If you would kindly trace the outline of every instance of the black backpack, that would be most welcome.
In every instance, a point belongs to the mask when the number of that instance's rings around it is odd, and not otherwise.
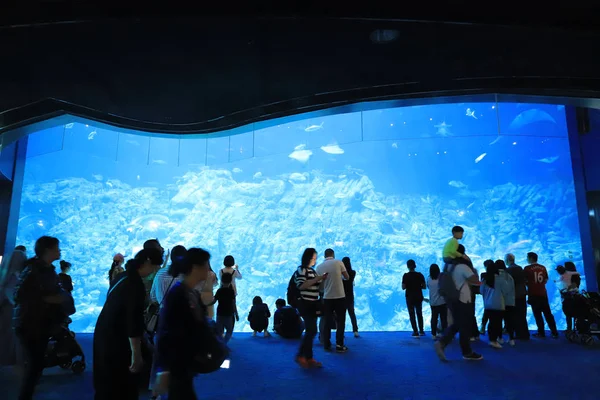
[[[456,266],[455,264],[447,265],[439,277],[439,284],[438,291],[439,295],[443,297],[447,303],[451,303],[459,300],[461,287],[460,289],[457,289],[452,275]]]
[[[295,282],[296,278],[297,271],[295,271],[290,280],[288,284],[287,293],[287,303],[292,307],[298,309],[300,305],[301,298],[301,294]]]

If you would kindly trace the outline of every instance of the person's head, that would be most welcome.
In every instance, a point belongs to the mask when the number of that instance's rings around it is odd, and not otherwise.
[[[277,299],[275,304],[277,309],[280,309],[286,306],[286,302],[285,300],[280,298],[281,299]]]
[[[494,261],[490,259],[486,260],[485,260],[483,264],[484,264],[485,269],[487,273],[491,273],[492,268],[493,270],[494,265]]]
[[[62,273],[68,273],[70,270],[72,265],[69,262],[62,260],[60,262],[60,268]]]
[[[510,253],[509,253],[505,255],[505,263],[510,266],[511,265],[515,264],[515,258],[514,254]]]
[[[184,246],[180,245],[177,245],[172,248],[170,253],[170,257],[171,263],[175,262],[175,260],[185,257],[187,250]]]
[[[464,233],[464,229],[460,226],[454,226],[452,229],[452,233],[453,237],[459,240],[463,238]]]
[[[158,239],[149,239],[144,243],[143,248],[144,250],[148,250],[155,249],[160,251],[163,256],[165,251],[164,249],[161,245]]]
[[[527,260],[529,264],[532,264],[537,263],[538,259],[538,255],[536,253],[532,252],[528,252],[527,255]]]
[[[430,265],[430,270],[429,274],[431,278],[432,279],[437,280],[439,277],[440,273],[440,269],[438,265],[434,263]]]
[[[568,261],[564,263],[564,267],[566,271],[573,272],[577,272],[576,268],[574,263],[570,261]]]
[[[199,283],[207,279],[210,269],[209,267],[210,253],[204,249],[198,248],[190,248],[183,255],[174,259],[168,271],[171,276],[176,277],[182,275],[186,284],[190,287],[194,287]]]
[[[224,258],[223,265],[226,267],[233,267],[235,264],[235,260],[233,256],[229,255],[228,255]]]
[[[22,245],[19,245],[15,247],[15,250],[19,251],[26,252],[26,247]]]
[[[158,249],[152,248],[154,249],[144,249],[138,252],[133,259],[128,260],[124,268],[129,272],[136,272],[143,278],[148,276],[155,272],[164,262],[162,252]]]
[[[406,264],[407,264],[407,269],[408,267],[409,271],[414,271],[416,268],[416,262],[414,260],[410,259],[409,259]]]
[[[333,249],[328,248],[328,249],[325,250],[324,255],[325,258],[335,258],[335,253]]]
[[[229,287],[231,284],[233,279],[233,275],[230,273],[224,273],[221,278],[221,286],[224,287]]]
[[[495,279],[497,274],[498,276],[498,269],[495,264],[493,260],[486,260],[486,262],[491,261],[491,263],[488,263],[489,267],[487,265],[486,268],[487,273],[485,277],[485,282],[489,287],[494,288],[495,286]]]
[[[42,236],[36,241],[34,250],[35,252],[35,256],[49,264],[61,258],[60,242],[57,238],[48,236]]]
[[[498,271],[505,270],[507,269],[506,265],[504,261],[500,259],[497,259],[494,264],[496,268]]]
[[[566,268],[564,266],[560,265],[559,264],[556,268],[556,272],[557,271],[559,275],[562,275],[566,273]]]
[[[301,266],[304,268],[308,268],[314,266],[316,262],[317,258],[317,253],[316,249],[312,248],[306,248],[304,252],[301,259]]]
[[[114,255],[113,259],[113,263],[111,269],[117,266],[121,266],[124,262],[125,260],[123,255],[119,253],[118,253]]]
[[[261,297],[259,296],[255,296],[253,299],[253,306],[257,306],[263,304],[263,301]]]
[[[352,267],[350,258],[349,257],[345,257],[341,259],[347,271],[352,271]]]

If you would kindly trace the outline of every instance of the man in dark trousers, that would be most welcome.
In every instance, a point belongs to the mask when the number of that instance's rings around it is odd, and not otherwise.
[[[515,316],[514,323],[516,339],[523,340],[528,340],[530,337],[527,318],[527,295],[526,276],[523,268],[515,263],[515,255],[510,253],[505,256],[505,261],[508,273],[512,276],[515,284]]]
[[[553,338],[558,338],[558,333],[554,317],[551,311],[546,288],[546,284],[548,280],[548,274],[545,266],[538,264],[538,254],[531,252],[527,254],[528,264],[523,271],[525,272],[528,292],[528,301],[531,306],[537,324],[538,332],[533,336],[542,338],[545,337],[544,318],[550,329]]]

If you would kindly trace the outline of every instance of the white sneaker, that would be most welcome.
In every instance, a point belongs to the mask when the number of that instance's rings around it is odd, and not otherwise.
[[[441,361],[445,361],[447,360],[445,355],[444,348],[443,344],[439,341],[434,344],[434,349],[436,353]]]
[[[496,341],[492,342],[490,342],[489,345],[494,348],[498,349],[502,349],[502,345]]]
[[[360,338],[360,336],[358,332],[355,332],[353,333],[355,338]]]
[[[503,338],[498,338],[497,341],[499,344],[504,344],[505,342]]]
[[[510,340],[509,343],[509,345],[514,347],[515,345],[516,344],[514,340]]]

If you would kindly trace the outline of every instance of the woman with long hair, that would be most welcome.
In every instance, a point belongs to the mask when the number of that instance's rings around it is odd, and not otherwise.
[[[344,257],[342,260],[343,263],[349,276],[349,279],[343,281],[347,306],[347,311],[349,315],[352,325],[353,333],[356,338],[360,337],[358,331],[357,316],[356,318],[355,309],[354,284],[356,276],[356,271],[352,267],[351,261],[349,257]]]
[[[314,268],[317,258],[317,251],[313,248],[307,248],[304,252],[301,259],[301,264],[295,273],[295,283],[300,293],[300,304],[299,311],[305,323],[305,332],[295,361],[303,368],[311,368],[320,367],[323,365],[313,358],[313,342],[317,332],[317,313],[319,309],[319,290],[320,284],[328,275],[319,276]]]
[[[503,290],[503,280],[499,276],[499,271],[496,265],[491,259],[485,262],[488,265],[487,272],[482,280],[481,293],[483,297],[485,309],[489,318],[488,336],[490,345],[498,350],[502,348],[501,342],[502,336],[502,322],[505,309],[505,300]]]
[[[206,309],[199,297],[195,287],[202,281],[207,279],[210,270],[209,266],[210,254],[205,250],[198,248],[190,248],[184,258],[173,263],[169,272],[173,276],[181,276],[182,280],[174,285],[165,298],[164,306],[161,310],[157,335],[156,362],[159,370],[155,391],[161,394],[168,392],[168,398],[175,400],[191,400],[197,398],[194,390],[193,379],[196,374],[194,358],[206,344],[203,338],[207,331]]]
[[[105,303],[96,323],[93,340],[94,363],[93,367],[95,394],[95,400],[137,400],[139,396],[140,372],[143,366],[142,351],[142,341],[145,330],[144,313],[146,292],[143,279],[157,271],[163,263],[163,255],[159,249],[148,249],[139,251],[134,258],[128,261],[125,267],[126,272],[122,274],[112,284]]]

